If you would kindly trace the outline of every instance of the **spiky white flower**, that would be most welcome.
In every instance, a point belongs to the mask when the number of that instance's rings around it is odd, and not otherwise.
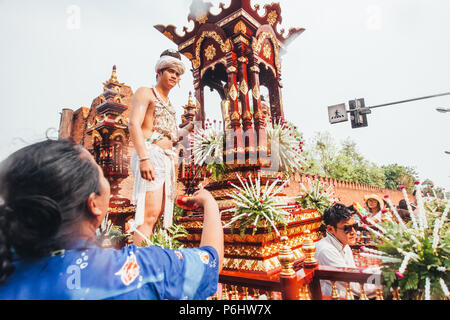
[[[445,296],[449,297],[449,291],[447,286],[442,278],[440,278],[439,281],[441,288],[444,293]]]
[[[288,179],[278,187],[275,187],[282,181],[279,176],[269,187],[269,179],[266,183],[264,191],[262,193],[261,178],[261,174],[259,171],[254,183],[252,180],[253,179],[250,174],[247,179],[242,179],[237,173],[237,177],[240,182],[240,186],[230,183],[235,189],[232,193],[226,194],[234,200],[235,207],[221,212],[234,212],[235,214],[230,221],[224,227],[234,226],[239,221],[243,222],[253,220],[252,226],[255,228],[263,221],[268,222],[278,236],[281,236],[276,225],[281,222],[286,223],[286,217],[290,214],[282,209],[282,205],[275,202],[276,196],[284,187],[288,183]],[[286,198],[288,200],[293,198]]]
[[[425,280],[425,295],[424,300],[430,300],[430,289],[431,285],[430,283],[430,279],[427,277]]]
[[[288,174],[309,166],[305,158],[302,154],[303,150],[301,138],[295,132],[295,127],[289,123],[281,119],[279,121],[268,125],[266,129],[268,139],[271,145],[272,159],[278,160],[279,159],[282,170]]]
[[[221,122],[215,124],[206,123],[205,128],[197,128],[193,135],[191,146],[192,153],[194,158],[194,164],[201,166],[205,163],[209,164],[212,161],[216,161],[223,162],[223,153],[224,133],[221,127]]]
[[[411,218],[412,224],[414,229],[417,230],[418,226],[417,223],[416,218],[413,211],[410,203],[409,198],[407,194],[406,187],[403,186],[401,189],[405,200],[407,205],[407,208]]]

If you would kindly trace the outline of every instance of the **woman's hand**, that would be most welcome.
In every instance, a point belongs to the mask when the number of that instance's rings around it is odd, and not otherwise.
[[[146,180],[151,181],[155,179],[154,167],[149,158],[144,160],[140,161],[140,167],[141,177]]]
[[[183,198],[183,202],[188,206],[192,206],[196,209],[200,207],[203,208],[209,204],[213,204],[217,202],[216,201],[210,192],[205,189],[201,186],[199,190],[192,195],[194,196]]]

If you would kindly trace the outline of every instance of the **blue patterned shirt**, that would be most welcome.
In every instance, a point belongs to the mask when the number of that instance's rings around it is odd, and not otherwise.
[[[94,244],[84,241],[79,241],[69,250],[62,251],[56,255],[33,261],[15,261],[15,272],[0,286],[0,299],[15,300],[61,300],[72,299],[93,300],[112,299],[135,300],[145,299],[150,300],[163,299],[176,300],[180,299],[197,300],[202,300],[214,294],[217,290],[219,261],[217,252],[212,246],[190,249],[169,250],[155,246],[139,248],[134,245],[127,246],[120,250],[100,248]]]

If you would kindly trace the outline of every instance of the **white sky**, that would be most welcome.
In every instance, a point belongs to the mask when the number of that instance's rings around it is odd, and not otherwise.
[[[441,93],[450,92],[450,0],[260,0],[260,4],[277,2],[281,4],[284,28],[303,27],[307,30],[288,47],[288,52],[283,58],[283,102],[287,119],[295,123],[308,141],[318,131],[329,131],[338,143],[348,137],[356,141],[360,151],[367,159],[379,165],[394,163],[415,167],[422,179],[431,178],[435,184],[450,190],[450,156],[443,153],[450,148],[449,134],[450,114],[441,114],[435,111],[436,107],[450,107],[450,96],[436,98],[376,109],[369,116],[369,128],[351,129],[350,122],[332,125],[328,121],[327,107],[356,98],[364,98],[368,106]],[[61,108],[77,109],[82,106],[90,107],[92,100],[102,92],[102,83],[108,79],[113,65],[117,64],[119,81],[124,82],[133,89],[154,84],[154,63],[163,49],[176,47],[152,26],[156,24],[173,24],[180,27],[187,25],[188,10],[191,0],[132,0],[128,1],[114,0],[0,0],[0,89],[2,122],[0,136],[0,161],[26,144],[44,139],[47,128],[58,128]],[[178,107],[178,118],[182,111],[181,106],[187,102],[188,92],[193,90],[192,76],[188,71],[181,83],[181,88],[175,88],[171,97],[172,103]],[[207,116],[219,118],[219,98],[208,91],[206,99]],[[221,1],[210,0],[215,6]],[[228,5],[231,0],[221,0]]]

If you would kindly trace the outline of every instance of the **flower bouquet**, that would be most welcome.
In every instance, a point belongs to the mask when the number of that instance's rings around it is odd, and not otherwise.
[[[222,129],[222,122],[214,120],[212,124],[209,120],[205,124],[205,128],[197,128],[193,135],[191,143],[191,147],[194,165],[199,167],[206,165],[208,173],[217,179],[226,172],[226,166],[223,161],[224,133]]]
[[[394,298],[430,300],[435,299],[449,298],[448,285],[450,280],[447,271],[450,267],[449,255],[450,251],[450,235],[447,216],[450,206],[450,201],[447,201],[445,208],[440,212],[433,212],[425,207],[421,191],[420,183],[416,181],[416,192],[418,213],[416,217],[409,204],[407,196],[405,198],[408,204],[411,221],[406,224],[401,218],[391,200],[387,197],[387,202],[393,213],[393,218],[383,223],[374,223],[374,228],[367,226],[363,226],[374,235],[377,250],[365,248],[363,246],[361,255],[381,260],[385,285],[386,295],[392,287],[395,294]]]
[[[310,180],[312,179],[307,175],[308,187],[307,187],[302,183],[300,183],[301,189],[299,196],[298,195],[297,200],[301,207],[305,209],[315,209],[323,214],[326,209],[335,203],[339,202],[339,198],[334,197],[335,195],[334,187],[331,183],[326,189],[326,185],[317,179]]]
[[[266,129],[268,140],[271,146],[272,159],[279,159],[280,163],[281,171],[288,177],[298,170],[306,171],[306,167],[310,168],[305,157],[302,155],[303,151],[303,143],[302,138],[296,127],[292,124],[281,119],[279,121],[268,125]]]
[[[253,183],[251,174],[249,174],[248,179],[242,179],[237,173],[236,175],[240,182],[241,186],[236,185],[231,182],[227,182],[234,187],[233,193],[227,195],[233,199],[235,207],[225,210],[221,212],[235,212],[229,223],[223,227],[231,227],[232,232],[238,226],[242,238],[247,228],[252,228],[254,235],[258,227],[267,227],[270,233],[273,229],[278,237],[280,237],[280,233],[277,227],[280,224],[287,226],[287,218],[290,214],[283,209],[281,204],[276,203],[276,196],[285,186],[289,180],[284,181],[280,186],[276,186],[283,180],[279,177],[269,185],[269,179],[264,186],[261,183],[261,173],[258,169],[258,174]]]

